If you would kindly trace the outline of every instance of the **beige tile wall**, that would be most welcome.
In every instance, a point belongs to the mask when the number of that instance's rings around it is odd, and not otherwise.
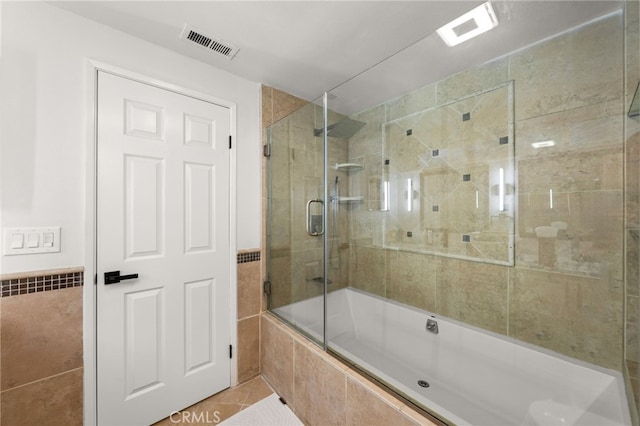
[[[515,144],[517,179],[515,266],[509,267],[385,249],[377,230],[382,227],[384,213],[355,209],[351,229],[351,284],[359,288],[600,365],[620,369],[623,351],[624,239],[623,183],[624,147],[622,135],[623,17],[615,14],[485,65],[460,73],[355,116],[369,124],[350,140],[350,158],[379,157],[383,149],[379,133],[380,123],[418,112],[421,108],[438,106],[513,80],[515,105]],[[555,221],[566,221],[569,227],[554,240],[537,239],[534,228]],[[531,142],[556,140],[554,149],[532,149]],[[548,208],[549,187],[554,191],[554,209]]]
[[[81,425],[83,421],[83,359],[82,336],[82,286],[0,298],[0,321],[2,328],[0,347],[0,410],[1,414],[0,423],[7,425]],[[27,275],[32,276],[48,275],[47,270]]]
[[[81,267],[56,271],[43,271],[17,276],[3,277],[3,282],[33,277],[34,288],[37,292],[0,298],[0,323],[2,327],[0,338],[0,423],[8,425],[41,425],[81,425],[83,418],[82,286],[57,289],[45,286],[47,277],[55,273],[56,280],[62,282],[60,277],[82,273]],[[238,382],[243,383],[260,374],[260,314],[263,308],[260,259],[238,264],[238,276]],[[258,249],[243,251],[239,254],[260,252]],[[46,277],[42,285],[38,287],[39,277]],[[70,283],[77,285],[75,277]]]
[[[512,175],[512,158],[513,144],[502,144],[498,141],[504,137],[512,140],[510,105],[511,86],[503,83],[500,87],[411,114],[407,109],[408,102],[401,101],[403,108],[393,108],[394,115],[402,109],[409,114],[384,124],[384,156],[350,157],[350,161],[363,161],[370,158],[363,174],[370,180],[382,174],[370,164],[377,164],[385,169],[384,180],[390,184],[390,206],[384,222],[384,238],[386,246],[410,251],[415,250],[497,262],[508,263],[510,256],[508,248],[509,226],[497,227],[497,201],[491,209],[492,197],[489,184],[493,170],[496,176],[498,167],[507,170],[507,176]],[[406,209],[407,197],[406,182],[410,178],[413,183],[411,212]],[[512,224],[513,209],[500,213],[500,220]],[[470,244],[462,243],[462,235],[475,231]],[[367,209],[381,209],[380,204],[370,203],[370,197],[367,201]],[[380,135],[366,139],[371,144],[379,144]],[[464,113],[469,113],[470,120],[461,119]],[[463,174],[469,174],[469,180],[463,183]],[[361,140],[363,136],[356,135],[353,142]],[[359,222],[362,208],[355,219]]]
[[[262,313],[262,357],[263,375],[280,396],[284,398],[289,406],[304,423],[311,426],[316,425],[433,425],[438,424],[425,413],[419,412],[375,385],[370,381],[324,352],[320,348],[292,330],[269,313]]]
[[[237,268],[238,302],[237,313],[238,319],[237,326],[238,340],[237,344],[238,376],[238,383],[244,383],[260,374],[260,314],[263,309],[263,294],[261,274],[261,260],[242,261],[243,254],[259,252],[258,248],[254,250],[243,250],[239,252]]]

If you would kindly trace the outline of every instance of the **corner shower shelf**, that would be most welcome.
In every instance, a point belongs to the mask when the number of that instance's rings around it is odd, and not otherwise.
[[[336,163],[335,168],[336,170],[347,171],[345,172],[359,171],[364,169],[364,166],[360,164],[354,163]]]
[[[341,203],[356,203],[363,202],[363,196],[342,196],[338,198],[338,202]]]

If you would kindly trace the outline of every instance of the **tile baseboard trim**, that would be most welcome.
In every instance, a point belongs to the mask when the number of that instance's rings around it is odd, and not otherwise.
[[[237,254],[237,262],[238,264],[259,261],[261,260],[261,254],[260,250],[252,250],[250,251],[244,251]]]
[[[0,298],[8,297],[75,287],[83,286],[84,282],[84,268],[80,267],[69,268],[8,274],[0,275]]]

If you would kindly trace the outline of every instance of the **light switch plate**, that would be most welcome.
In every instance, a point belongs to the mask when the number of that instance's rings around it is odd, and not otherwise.
[[[14,249],[22,249],[24,246],[24,234],[22,233],[11,233],[6,237],[7,242],[8,244],[11,240],[11,248]]]
[[[27,248],[38,248],[40,245],[40,234],[35,232],[30,232],[28,233],[27,244]]]
[[[61,227],[33,227],[31,228],[4,228],[3,237],[3,256],[31,254],[60,252],[60,243]]]

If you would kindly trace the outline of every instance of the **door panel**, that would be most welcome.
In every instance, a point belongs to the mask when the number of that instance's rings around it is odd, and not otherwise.
[[[228,351],[230,342],[229,161],[230,112],[228,108],[99,71],[98,80],[98,162],[97,251],[98,255],[97,312],[98,417],[100,425],[150,424],[225,388],[230,385],[230,362]],[[103,274],[109,271],[121,271],[121,275],[138,274],[137,278],[105,286]]]
[[[164,234],[164,202],[163,197],[165,193],[164,182],[164,163],[162,159],[146,157],[132,156],[125,155],[126,168],[125,173],[125,202],[124,206],[125,214],[125,239],[127,243],[127,259],[135,257],[159,255],[163,253],[162,245]]]
[[[164,293],[162,289],[153,289],[125,295],[125,359],[126,399],[135,398],[139,393],[148,391],[154,388],[164,385],[165,344],[164,339],[166,331],[162,319],[165,315],[164,310]]]
[[[215,284],[214,279],[209,279],[185,284],[185,311],[186,315],[185,326],[185,349],[186,353],[185,374],[191,374],[202,368],[215,364],[214,351],[213,349],[216,345],[214,331],[211,326],[212,322],[214,300]]]
[[[213,217],[215,210],[215,170],[211,165],[187,163],[185,166],[185,193],[186,197],[185,204],[186,248],[186,253],[205,250],[214,250],[213,240],[214,241]]]

